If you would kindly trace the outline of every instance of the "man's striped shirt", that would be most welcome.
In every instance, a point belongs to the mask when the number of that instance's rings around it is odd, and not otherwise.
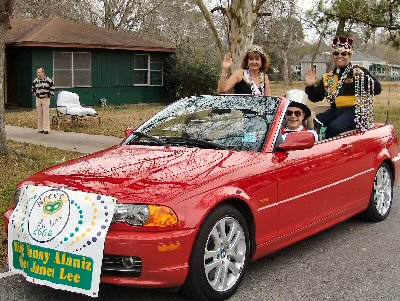
[[[46,77],[42,80],[38,77],[33,81],[32,86],[32,91],[36,97],[41,98],[49,98],[49,97],[54,95],[55,93],[55,88],[52,79],[48,77]]]

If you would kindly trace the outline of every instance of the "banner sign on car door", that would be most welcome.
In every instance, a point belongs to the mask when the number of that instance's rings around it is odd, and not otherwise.
[[[54,288],[81,293],[94,297],[98,295],[105,237],[109,228],[114,211],[116,199],[112,197],[66,189],[57,189],[45,186],[37,186],[29,185],[21,188],[19,201],[12,215],[8,228],[8,257],[10,271],[24,275],[29,282],[47,285]]]

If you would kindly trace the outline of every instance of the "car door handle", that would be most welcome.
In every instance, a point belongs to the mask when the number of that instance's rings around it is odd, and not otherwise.
[[[352,151],[353,148],[351,144],[344,144],[340,147],[340,151],[344,153],[348,153]]]

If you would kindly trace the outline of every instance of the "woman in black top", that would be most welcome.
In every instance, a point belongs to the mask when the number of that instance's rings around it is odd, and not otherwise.
[[[225,54],[222,66],[223,69],[218,82],[218,94],[228,93],[233,90],[235,94],[267,95],[271,95],[269,81],[268,77],[265,72],[269,65],[269,58],[258,45],[254,45],[249,48],[245,56],[242,61],[241,68],[237,70],[228,78],[228,73],[232,65],[232,57],[230,53]]]

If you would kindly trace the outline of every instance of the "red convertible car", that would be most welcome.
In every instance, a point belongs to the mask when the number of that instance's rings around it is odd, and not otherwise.
[[[334,138],[315,143],[313,135],[306,131],[289,134],[282,143],[281,130],[288,101],[279,97],[227,96],[201,96],[182,99],[170,105],[128,135],[122,144],[47,169],[30,177],[18,185],[30,184],[60,187],[112,196],[119,200],[105,242],[101,281],[118,285],[142,287],[180,287],[191,297],[201,300],[223,300],[235,293],[243,278],[248,264],[253,261],[360,213],[371,221],[383,221],[389,214],[393,198],[393,188],[398,179],[400,158],[396,133],[392,125],[376,124],[372,130],[348,132]],[[12,212],[11,208],[4,216],[7,224]]]

